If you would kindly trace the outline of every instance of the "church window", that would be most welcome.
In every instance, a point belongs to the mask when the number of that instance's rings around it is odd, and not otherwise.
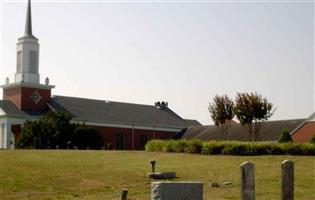
[[[37,92],[39,91],[34,91],[36,92],[33,92],[31,96],[30,96],[34,103],[37,104],[38,104],[41,99],[44,98]]]

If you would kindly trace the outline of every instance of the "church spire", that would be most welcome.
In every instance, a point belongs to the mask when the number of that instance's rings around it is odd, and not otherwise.
[[[39,46],[38,39],[32,35],[32,28],[31,5],[31,0],[28,0],[26,19],[25,29],[25,33],[23,37],[18,38],[17,49],[16,47],[17,53],[17,66],[15,76],[15,82],[19,83],[21,82],[26,83],[30,83],[39,84],[40,79],[39,72]]]
[[[32,1],[28,0],[28,5],[26,18],[25,33],[26,36],[33,36],[32,33],[32,24],[31,9],[31,2]]]

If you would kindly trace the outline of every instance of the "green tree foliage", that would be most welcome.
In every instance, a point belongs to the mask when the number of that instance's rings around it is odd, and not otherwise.
[[[273,104],[269,102],[266,98],[263,98],[260,94],[256,93],[237,93],[237,96],[235,102],[234,110],[235,114],[240,122],[243,126],[247,126],[248,130],[249,138],[252,141],[256,141],[260,133],[261,126],[263,121],[268,120],[273,114],[275,110],[274,108],[273,110]]]
[[[52,137],[48,137],[53,135],[49,133],[50,127],[49,129],[49,124],[45,124],[47,123],[41,119],[37,121],[27,121],[22,129],[22,131],[21,138],[18,140],[17,145],[20,148],[38,148],[40,149],[47,148],[51,145],[50,140],[51,142]],[[47,129],[48,131],[45,130]]]
[[[31,148],[44,149],[57,148],[66,149],[71,142],[74,138],[74,133],[77,128],[81,126],[81,125],[71,123],[71,115],[67,113],[55,112],[48,112],[44,115],[40,116],[38,120],[27,121],[22,129],[22,133],[20,138],[17,143],[18,148]],[[90,132],[90,130],[86,130]]]
[[[314,134],[310,141],[311,144],[315,144],[315,132]]]
[[[282,132],[281,136],[278,141],[280,143],[293,142],[293,141],[288,129],[284,129]]]
[[[77,147],[79,149],[101,149],[103,141],[102,140],[102,136],[93,128],[88,127],[84,126],[79,126],[81,127],[77,127],[74,132],[72,141],[72,145]]]
[[[209,105],[208,109],[211,115],[212,120],[215,124],[216,125],[221,127],[224,135],[224,139],[229,141],[229,125],[228,121],[232,120],[235,115],[234,112],[234,105],[233,100],[232,100],[226,95],[216,95],[214,98],[212,103],[209,103]]]
[[[50,121],[51,127],[50,131],[54,140],[54,142],[55,148],[58,144],[58,147],[63,149],[67,148],[67,144],[71,139],[74,131],[77,125],[71,123],[71,115],[67,113],[55,112],[49,112],[44,116],[45,119],[46,117],[47,121]]]

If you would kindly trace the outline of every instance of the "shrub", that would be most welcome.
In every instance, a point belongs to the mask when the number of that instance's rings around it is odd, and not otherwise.
[[[303,144],[302,147],[304,151],[304,155],[311,155],[315,156],[315,145],[309,144]]]
[[[72,145],[77,147],[79,149],[101,149],[102,145],[102,136],[93,128],[83,126],[75,129],[72,139]]]
[[[232,143],[230,144],[226,144],[223,149],[222,152],[222,154],[229,155],[251,155],[253,154],[253,150],[251,146],[251,145],[244,144],[240,143]]]
[[[285,152],[285,154],[294,155],[315,155],[315,146],[310,144],[283,144],[283,146],[282,147]]]
[[[202,149],[201,153],[203,154],[210,155],[221,154],[222,149],[224,148],[225,144],[221,142],[217,142],[213,141],[212,142],[204,143],[203,147],[202,145]]]
[[[314,134],[310,141],[311,144],[315,144],[315,132]]]
[[[157,151],[168,152],[187,153],[201,153],[203,144],[205,142],[198,140],[151,140],[146,144],[145,149],[147,151]]]
[[[235,143],[230,143],[225,145],[224,149],[222,150],[222,154],[229,155],[249,155],[247,156],[256,155],[264,155],[269,154],[270,145],[267,144],[255,143],[237,142],[233,142]]]
[[[163,142],[162,149],[163,152],[175,152],[175,143],[174,145],[175,141],[173,140],[167,140]]]
[[[196,153],[200,154],[202,151],[203,144],[204,142],[200,140],[191,140],[187,142],[187,146],[185,152],[190,153]]]
[[[271,155],[281,155],[286,154],[286,152],[284,148],[279,144],[274,144],[270,146],[269,153]]]
[[[162,146],[163,148],[164,141],[160,140],[150,140],[150,141],[146,143],[145,148],[146,151],[162,151]]]
[[[285,154],[294,155],[315,155],[315,145],[311,144],[305,144],[283,143],[260,143],[238,142],[215,142],[217,141],[206,142],[198,140],[160,140],[151,140],[146,146],[146,150],[149,151],[177,152],[195,153],[199,153],[209,155],[221,154],[226,155],[244,155],[248,156],[257,155],[287,155]]]
[[[245,153],[242,153],[246,150],[245,149],[244,145],[234,144],[230,143],[232,144],[228,144],[224,145],[223,149],[222,150],[222,154],[229,155],[241,155]]]
[[[281,136],[278,141],[280,143],[293,142],[293,141],[288,129],[284,129],[282,132]]]
[[[173,141],[169,144],[173,146],[170,148],[174,150],[173,151],[178,153],[185,152],[186,152],[187,147],[189,143],[189,141],[184,140],[180,140],[176,141],[172,140]]]
[[[266,155],[271,154],[271,150],[273,145],[269,143],[257,143],[256,146],[256,155]]]

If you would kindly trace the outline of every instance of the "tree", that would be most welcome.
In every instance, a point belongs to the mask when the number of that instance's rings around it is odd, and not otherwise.
[[[255,92],[256,93],[237,93],[237,96],[235,102],[234,110],[235,114],[240,122],[243,126],[247,126],[250,141],[256,141],[259,136],[262,124],[263,121],[267,120],[272,116],[275,111],[275,109],[273,109],[273,104],[269,102],[266,98],[264,98],[259,94]],[[253,125],[254,122],[254,127]]]
[[[77,147],[79,149],[101,149],[102,145],[103,142],[102,137],[94,128],[84,126],[80,126],[76,128],[74,132],[72,141],[72,145]]]
[[[62,149],[66,149],[67,147],[68,142],[71,141],[73,134],[74,131],[78,125],[71,123],[71,119],[72,119],[71,115],[69,113],[57,112],[48,112],[45,116],[50,120],[51,126],[53,134],[55,146],[58,145],[58,147]]]
[[[66,148],[67,141],[70,141],[74,130],[76,126],[70,122],[72,117],[67,113],[55,112],[48,112],[44,115],[40,116],[38,120],[28,121],[23,125],[21,137],[18,141],[17,145],[21,148],[38,148],[42,149],[51,148],[56,148],[57,145],[60,148]]]
[[[35,148],[39,149],[58,148],[64,149],[75,146],[79,147],[81,149],[91,148],[92,149],[100,149],[103,143],[102,136],[93,128],[88,127],[84,125],[77,124],[71,123],[71,115],[67,113],[59,112],[48,112],[44,115],[40,116],[38,120],[28,121],[23,125],[21,137],[18,141],[17,145],[21,148]]]
[[[282,132],[281,136],[278,141],[280,143],[293,142],[292,138],[288,129],[284,129]]]
[[[41,127],[47,127],[47,124],[43,125],[39,121],[26,121],[22,129],[21,137],[19,138],[17,142],[17,146],[21,148],[37,148],[41,149],[50,141],[48,137],[47,139],[47,135],[50,135],[49,133],[47,134],[47,132]]]
[[[211,117],[216,126],[220,126],[224,135],[224,140],[229,140],[229,121],[232,120],[235,115],[233,110],[234,108],[234,104],[232,100],[226,95],[216,95],[214,98],[212,103],[209,103],[209,107],[208,108],[211,115]]]

